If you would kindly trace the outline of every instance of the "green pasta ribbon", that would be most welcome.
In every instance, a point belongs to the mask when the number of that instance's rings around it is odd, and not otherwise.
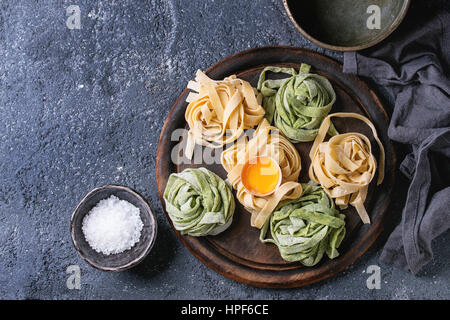
[[[189,168],[179,173],[174,173],[170,175],[163,195],[166,205],[166,210],[175,228],[183,234],[194,236],[216,235],[228,228],[231,224],[235,208],[235,203],[230,186],[218,176],[205,168],[193,169]]]
[[[325,252],[331,260],[339,255],[337,249],[340,245],[345,235],[345,215],[339,213],[335,206],[333,201],[320,186],[309,183],[307,184],[302,184],[303,190],[302,196],[293,200],[286,200],[277,207],[265,224],[261,230],[260,237],[261,241],[267,243],[273,243],[277,245],[283,259],[290,262],[299,261],[306,266],[314,266],[320,261]],[[266,239],[266,234],[269,228],[271,233],[272,238]]]
[[[323,119],[327,116],[336,100],[336,94],[330,82],[325,77],[315,74],[309,73],[310,69],[310,65],[302,64],[298,74],[294,68],[286,68],[269,66],[264,69],[260,75],[257,88],[261,93],[263,97],[263,106],[266,112],[265,116],[270,123],[274,123],[277,128],[293,143],[302,142],[313,141],[317,134]],[[275,73],[282,73],[292,75],[287,78],[274,80],[265,78],[268,71]],[[339,134],[332,124],[328,132],[331,135]]]

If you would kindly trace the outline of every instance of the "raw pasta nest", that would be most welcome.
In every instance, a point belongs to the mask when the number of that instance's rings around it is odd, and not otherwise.
[[[298,198],[302,192],[302,186],[297,182],[301,167],[301,159],[295,147],[283,136],[279,132],[275,127],[269,125],[268,121],[264,119],[254,133],[253,137],[249,141],[246,135],[242,136],[235,145],[222,152],[221,159],[222,164],[228,174],[228,179],[233,187],[237,191],[236,196],[238,200],[251,214],[251,225],[260,229],[281,200]],[[271,195],[263,197],[254,196],[245,189],[240,176],[243,167],[246,161],[257,156],[268,156],[273,158],[280,166],[282,173],[282,179],[281,184],[277,190]]]
[[[350,204],[355,207],[360,217],[364,223],[370,223],[370,219],[364,206],[364,202],[366,198],[369,185],[375,175],[377,168],[377,162],[372,152],[370,140],[365,135],[358,133],[351,133],[341,134],[334,136],[327,142],[323,142],[330,123],[330,117],[349,117],[356,118],[365,122],[371,129],[380,150],[380,159],[378,171],[378,186],[383,181],[384,175],[384,165],[385,157],[383,145],[379,139],[375,128],[369,119],[361,115],[352,113],[335,113],[327,116],[323,121],[310,152],[311,164],[309,171],[309,177],[314,181],[321,184],[325,191],[334,199],[336,203],[341,209],[345,209]]]
[[[330,111],[336,99],[336,94],[330,82],[324,77],[316,74],[310,73],[310,66],[306,64],[302,64],[298,74],[294,68],[266,67],[260,75],[257,89],[263,94],[263,103],[266,113],[266,118],[271,122],[293,143],[311,141],[315,139],[322,121]],[[291,77],[278,80],[266,80],[266,72],[269,71],[275,73],[282,73],[291,75]],[[329,131],[330,135],[338,134],[332,124]]]
[[[170,175],[164,194],[164,198],[166,205],[166,210],[175,228],[183,234],[194,236],[216,235],[228,228],[231,224],[235,208],[235,203],[231,189],[220,177],[205,168],[187,169],[180,173]]]
[[[195,143],[213,148],[219,148],[238,139],[241,134],[247,129],[252,128],[259,124],[264,116],[265,112],[261,105],[262,98],[255,89],[246,81],[239,79],[234,75],[219,81],[212,80],[198,69],[195,80],[188,83],[188,88],[193,91],[188,96],[186,100],[189,104],[186,110],[185,118],[189,126],[188,140],[186,150],[186,155],[190,160],[192,157]]]
[[[303,194],[298,198],[279,205],[276,210],[265,224],[260,234],[260,240],[263,242],[273,243],[277,245],[283,259],[287,261],[299,261],[306,266],[314,266],[320,261],[325,252],[331,260],[339,255],[337,249],[340,245],[345,235],[345,215],[339,213],[331,199],[320,186],[316,186],[309,184],[302,184],[303,190]],[[272,238],[265,239],[269,228]]]

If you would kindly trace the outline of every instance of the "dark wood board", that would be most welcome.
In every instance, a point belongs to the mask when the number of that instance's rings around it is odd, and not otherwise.
[[[332,261],[325,256],[320,263],[313,267],[305,267],[298,263],[288,263],[281,258],[276,246],[259,242],[259,230],[250,226],[250,214],[236,201],[237,205],[232,225],[224,232],[216,236],[200,237],[183,236],[174,229],[178,237],[191,253],[210,268],[227,277],[240,282],[260,287],[277,288],[297,287],[322,280],[344,270],[368,249],[382,230],[385,215],[394,181],[395,155],[393,146],[387,137],[388,117],[379,100],[366,84],[357,77],[342,73],[342,65],[333,60],[310,50],[290,47],[265,47],[248,50],[228,57],[205,71],[213,79],[222,79],[227,76],[234,74],[256,86],[260,72],[265,66],[272,65],[294,67],[298,69],[302,62],[310,64],[313,72],[326,76],[332,84],[337,94],[337,100],[331,112],[355,112],[367,116],[375,125],[386,152],[386,164],[385,179],[382,185],[375,187],[375,179],[371,184],[365,204],[373,223],[363,226],[354,208],[349,208],[342,211],[346,216],[347,235],[339,249],[340,256]],[[157,182],[159,197],[165,211],[165,204],[162,196],[170,173],[181,171],[186,168],[204,166],[225,179],[227,175],[221,165],[189,164],[175,165],[171,160],[172,150],[180,141],[171,141],[171,135],[177,128],[187,128],[184,116],[187,104],[185,100],[189,91],[184,90],[174,104],[165,122],[160,137],[157,154]],[[361,132],[371,139],[375,155],[378,159],[378,149],[369,128],[359,120],[338,118],[333,121],[339,132]],[[300,143],[295,145],[302,159],[302,169],[299,182],[308,182],[308,170],[310,162],[308,154],[312,143]]]

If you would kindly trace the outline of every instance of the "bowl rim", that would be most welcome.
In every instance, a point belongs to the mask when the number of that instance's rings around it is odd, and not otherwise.
[[[301,27],[299,23],[294,17],[291,11],[287,0],[283,0],[284,7],[286,11],[289,18],[298,31],[306,38],[313,43],[323,48],[336,51],[357,51],[371,47],[379,43],[385,39],[395,31],[404,19],[409,8],[411,0],[404,0],[400,13],[395,19],[391,25],[388,30],[381,34],[380,36],[365,44],[360,45],[356,46],[344,46],[334,45],[323,42],[312,36],[308,33]]]
[[[114,184],[109,184],[94,188],[90,191],[81,199],[71,215],[70,222],[70,227],[71,239],[74,246],[80,257],[84,260],[91,266],[102,271],[120,272],[131,268],[142,262],[152,249],[156,241],[158,228],[156,216],[146,199],[136,191],[128,187]],[[153,221],[153,234],[151,239],[143,252],[137,257],[123,265],[116,267],[107,267],[97,264],[81,253],[77,240],[75,238],[75,233],[74,220],[81,207],[89,197],[98,192],[106,189],[120,189],[131,194],[142,202],[146,210]]]

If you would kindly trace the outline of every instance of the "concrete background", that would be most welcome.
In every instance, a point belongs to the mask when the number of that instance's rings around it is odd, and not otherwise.
[[[268,45],[289,45],[310,48],[342,62],[342,54],[324,50],[305,40],[290,23],[280,0],[238,0],[222,1],[204,0],[18,1],[0,0],[0,299],[180,299],[184,298],[231,299],[450,299],[449,232],[434,241],[435,259],[417,277],[378,262],[380,250],[389,232],[400,216],[406,181],[402,179],[389,214],[391,218],[386,230],[373,247],[348,269],[336,276],[320,283],[294,290],[270,290],[254,288],[224,278],[197,261],[180,243],[166,221],[160,206],[155,183],[156,149],[160,130],[172,104],[198,68],[204,69],[228,55],[253,47]],[[145,261],[134,269],[118,274],[101,272],[90,267],[79,257],[72,245],[69,232],[69,218],[78,201],[92,188],[109,183],[122,184],[138,190],[149,200],[158,217],[159,235],[154,249]],[[367,266],[379,263],[382,273],[381,290],[366,289]],[[81,290],[69,290],[66,286],[66,267],[74,264],[81,266]],[[74,4],[81,8],[81,30],[69,30],[66,26],[66,7]],[[430,6],[450,8],[447,1],[428,1]],[[390,102],[381,88],[375,87],[389,109]]]

